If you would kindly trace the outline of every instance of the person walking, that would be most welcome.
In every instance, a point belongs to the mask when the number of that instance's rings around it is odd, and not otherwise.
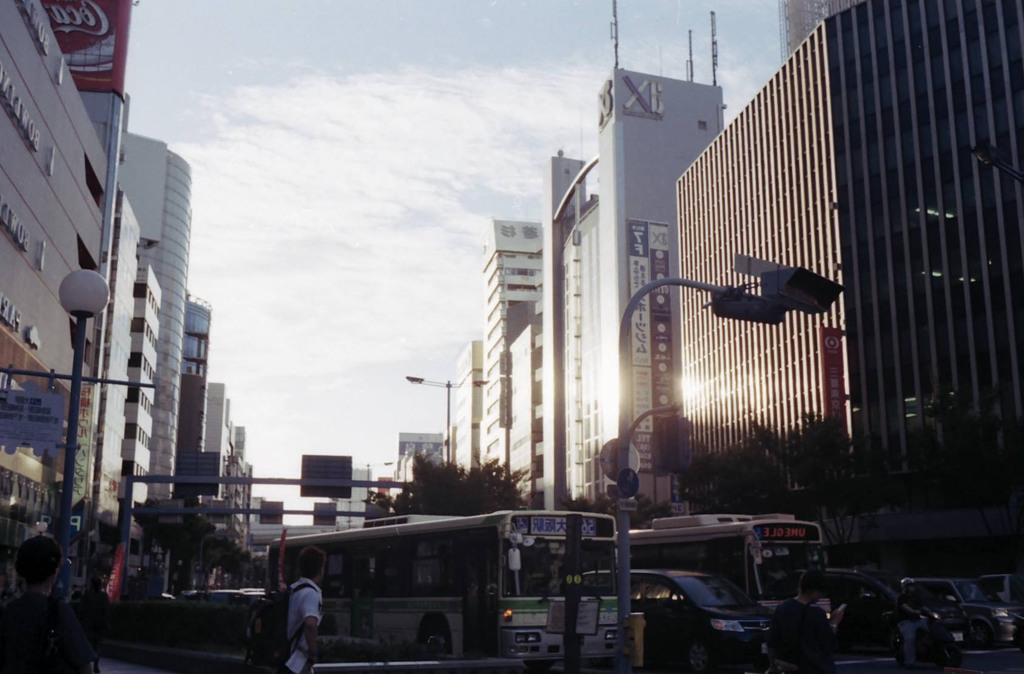
[[[298,558],[300,578],[292,584],[288,615],[288,634],[292,640],[290,655],[281,674],[309,674],[318,657],[318,627],[323,613],[322,592],[320,587],[325,572],[326,554],[323,550],[315,546],[307,546],[300,551]]]
[[[5,607],[0,626],[0,660],[3,674],[19,672],[58,672],[62,674],[90,674],[90,664],[97,658],[75,614],[65,602],[50,595],[62,565],[65,561],[61,548],[54,539],[40,535],[24,540],[16,553],[15,572],[25,583],[24,592]]]
[[[110,602],[101,578],[95,577],[91,579],[90,588],[82,595],[79,606],[79,612],[83,628],[90,643],[96,654],[93,664],[93,673],[100,673],[99,663],[100,651],[103,639],[109,623]]]
[[[837,646],[835,632],[844,615],[844,606],[833,612],[830,620],[823,609],[813,605],[826,595],[826,581],[824,573],[818,570],[807,570],[800,577],[798,596],[786,600],[776,607],[771,623],[767,640],[767,648],[770,666],[768,672],[799,672],[803,674],[836,674],[834,656]]]

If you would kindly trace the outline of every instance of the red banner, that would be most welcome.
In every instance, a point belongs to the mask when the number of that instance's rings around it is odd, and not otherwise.
[[[846,405],[843,333],[841,329],[833,327],[821,327],[822,366],[822,388],[824,416],[838,416],[846,424]]]
[[[123,97],[125,92],[125,79],[131,6],[131,0],[41,0],[60,48],[64,54],[76,85],[80,91],[115,92]]]
[[[118,545],[115,556],[115,562],[106,589],[109,598],[111,602],[119,602],[121,595],[121,589],[123,580],[122,576],[124,568],[125,545],[122,543]]]

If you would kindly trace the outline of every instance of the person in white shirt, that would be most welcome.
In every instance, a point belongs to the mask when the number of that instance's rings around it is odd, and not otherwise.
[[[323,613],[322,593],[320,586],[325,572],[326,552],[315,546],[307,546],[300,551],[298,559],[300,578],[291,585],[291,597],[289,602],[288,623],[288,634],[297,636],[293,644],[291,654],[285,665],[286,670],[292,674],[309,674],[318,657],[317,641],[319,624]]]

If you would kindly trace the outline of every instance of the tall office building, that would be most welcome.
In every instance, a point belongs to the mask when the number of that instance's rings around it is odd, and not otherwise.
[[[179,424],[176,448],[177,454],[204,451],[204,444],[206,425],[207,389],[207,375],[210,344],[210,334],[212,306],[190,295],[186,303],[179,406]]]
[[[890,468],[915,481],[908,436],[924,424],[924,406],[951,388],[979,401],[991,397],[1002,419],[1020,419],[1024,413],[1024,305],[1024,199],[1020,182],[977,161],[971,147],[990,142],[1016,167],[1024,156],[1024,4],[1019,0],[977,3],[972,0],[866,0],[822,23],[679,182],[682,275],[711,282],[728,282],[734,252],[805,267],[844,284],[845,290],[832,311],[819,319],[793,313],[777,328],[717,320],[701,310],[699,298],[684,298],[684,375],[698,443],[719,450],[737,439],[755,422],[781,429],[798,423],[804,411],[845,415],[853,432],[878,439],[888,451]],[[962,520],[945,515],[941,527],[944,535],[976,536]],[[918,537],[922,524],[895,534],[879,517],[871,537]]]
[[[159,326],[160,288],[154,273],[148,265],[138,269],[134,287],[134,309],[131,327],[131,350],[128,375],[131,380],[152,383],[155,375],[154,365],[157,361]],[[122,446],[123,473],[141,476],[149,474],[150,460],[150,443],[152,436],[152,412],[154,392],[152,388],[130,388],[126,393],[124,438]],[[144,503],[148,496],[148,484],[136,483],[131,496],[135,502]]]
[[[784,62],[798,48],[800,43],[810,35],[818,25],[828,17],[847,9],[864,0],[779,0],[781,57]]]
[[[150,382],[154,373],[155,361],[147,361],[142,353],[133,351],[132,325],[136,308],[135,289],[138,267],[137,252],[140,230],[131,206],[119,190],[109,266],[110,300],[107,307],[104,346],[105,378],[126,381],[135,369],[142,378],[136,381]],[[93,506],[90,513],[98,520],[100,537],[114,542],[118,529],[119,499],[124,493],[119,487],[121,482],[124,441],[127,433],[134,431],[139,444],[148,445],[148,437],[136,426],[126,425],[126,407],[129,388],[119,385],[93,386],[90,396],[95,398],[99,409],[95,442],[96,453],[92,484]]]
[[[153,412],[153,436],[151,440],[151,474],[172,475],[177,442],[185,310],[187,299],[187,283],[191,222],[191,169],[186,161],[168,149],[165,143],[126,132],[123,137],[124,160],[121,168],[120,183],[133,206],[141,227],[140,265],[150,265],[163,292],[160,314],[159,355],[156,370]],[[150,485],[150,496],[159,500],[169,498],[170,485]]]
[[[509,467],[512,472],[522,471],[525,476],[523,491],[532,507],[543,508],[544,498],[542,375],[542,317],[540,313],[542,302],[521,302],[509,311],[508,322],[513,328],[508,337],[511,341],[509,352],[511,393],[509,425],[510,431],[510,456]]]
[[[607,483],[597,460],[603,444],[618,435],[619,401],[619,324],[628,299],[645,283],[660,277],[677,275],[679,262],[677,216],[674,186],[679,176],[723,128],[722,90],[718,87],[615,69],[599,94],[600,189],[598,194],[587,193],[587,177],[598,165],[598,157],[586,163],[560,155],[552,160],[546,186],[545,232],[543,334],[544,477],[545,507],[556,507],[565,496],[594,498],[605,493]],[[675,373],[679,366],[678,315],[666,292],[654,294],[634,316],[631,354],[634,397],[630,412],[634,417],[651,408],[678,401]],[[657,490],[650,461],[650,422],[645,422],[632,436],[639,453],[642,492],[651,495]],[[667,478],[663,479],[662,499],[668,496]]]
[[[454,415],[452,433],[452,448],[455,463],[469,470],[480,465],[481,429],[484,384],[476,385],[484,380],[483,371],[483,340],[474,340],[468,344],[459,357],[456,367],[456,378],[458,385],[455,389]]]
[[[509,467],[511,447],[510,433],[511,377],[510,342],[509,335],[521,331],[522,327],[510,325],[508,317],[511,309],[522,302],[537,302],[541,296],[543,238],[540,223],[501,220],[494,220],[485,237],[484,250],[485,306],[484,372],[483,430],[481,462],[497,459],[504,466]]]

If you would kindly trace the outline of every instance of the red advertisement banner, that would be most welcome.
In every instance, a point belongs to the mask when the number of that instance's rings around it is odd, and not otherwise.
[[[123,578],[122,577],[124,566],[125,545],[122,543],[117,546],[115,556],[115,560],[111,574],[109,578],[106,590],[109,598],[111,602],[119,602],[121,595],[121,590]]]
[[[822,384],[823,406],[825,416],[839,416],[845,425],[846,418],[845,371],[843,353],[843,330],[833,327],[821,327],[822,368]]]
[[[66,57],[68,66],[80,91],[115,92],[123,97],[125,92],[125,75],[132,0],[40,0],[46,12],[60,48]]]

